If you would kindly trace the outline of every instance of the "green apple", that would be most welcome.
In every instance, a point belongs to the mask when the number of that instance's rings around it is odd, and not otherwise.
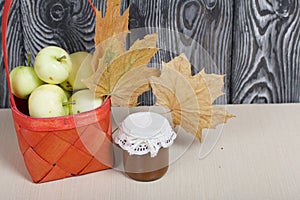
[[[72,69],[72,62],[69,54],[63,49],[59,47],[55,46],[50,46],[43,48],[37,55],[34,64],[34,69],[36,73],[40,79],[47,83],[54,84],[59,84],[66,80],[68,77]]]
[[[43,84],[43,81],[39,79],[34,70],[33,67],[25,66],[18,66],[11,71],[9,75],[11,84],[12,93],[17,97],[23,99],[27,99],[34,89]]]
[[[73,102],[69,104],[70,108],[70,114],[77,114],[83,112],[89,111],[94,109],[100,106],[103,102],[102,98],[99,98],[95,97],[94,93],[88,89],[84,89],[76,92],[69,98],[69,102]]]
[[[87,52],[81,51],[70,54],[71,59],[72,63],[72,69],[70,74],[66,81],[64,81],[61,85],[64,89],[70,91],[74,90],[78,90],[87,88],[85,84],[81,81],[91,76],[93,73],[91,62],[92,60],[92,55]]]
[[[43,118],[53,117],[64,116],[69,114],[68,99],[63,89],[56,85],[50,84],[45,84],[41,86],[40,86],[33,91],[29,97],[28,104],[29,112],[30,116],[34,117]]]

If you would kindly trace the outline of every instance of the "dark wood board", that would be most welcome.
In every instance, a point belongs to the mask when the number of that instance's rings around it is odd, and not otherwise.
[[[208,73],[226,74],[224,90],[225,95],[218,99],[215,103],[232,103],[236,104],[249,103],[289,103],[300,102],[300,81],[299,77],[300,59],[300,0],[260,0],[175,0],[122,0],[122,11],[130,5],[130,27],[133,32],[128,39],[131,43],[149,33],[159,32],[159,40],[158,45],[161,49],[152,61],[151,66],[161,68],[161,61],[168,61],[181,53],[185,53],[193,65],[193,74],[203,69]],[[9,47],[8,52],[10,65],[10,69],[18,65],[26,65],[26,52],[30,52],[34,55],[44,46],[52,44],[64,47],[70,52],[82,50],[93,51],[94,22],[95,22],[93,13],[87,1],[61,0],[48,1],[36,0],[32,1],[22,0],[15,0],[10,13],[8,35],[7,39]],[[8,95],[6,79],[3,67],[0,69],[0,107],[9,107]],[[147,105],[154,103],[155,99],[148,93],[139,99]],[[105,11],[105,0],[94,0],[95,7]],[[0,16],[3,8],[4,0],[0,0]],[[1,50],[0,61],[3,65],[3,58]]]
[[[300,62],[300,0],[288,0],[284,1],[276,0],[272,1],[262,0],[249,0],[251,1],[236,0],[235,13],[234,48],[232,69],[231,76],[231,102],[236,104],[249,103],[288,103],[299,102],[300,98],[300,80],[299,76]]]

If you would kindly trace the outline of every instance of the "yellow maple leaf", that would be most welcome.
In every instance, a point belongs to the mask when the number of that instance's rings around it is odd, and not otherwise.
[[[146,35],[144,39],[138,40],[132,45],[128,51],[121,49],[119,44],[117,43],[118,39],[114,38],[104,41],[105,45],[99,44],[101,45],[102,57],[98,58],[98,66],[96,72],[89,78],[84,81],[88,88],[95,92],[96,97],[111,97],[112,106],[118,106],[129,107],[137,105],[137,99],[140,94],[150,89],[149,81],[148,78],[152,76],[160,76],[160,70],[146,67],[147,65],[159,49],[156,46],[158,35],[156,34],[152,34],[150,35]]]
[[[125,10],[121,16],[120,11],[120,0],[107,0],[106,5],[106,12],[104,17],[102,17],[102,12],[97,10],[96,13],[96,21],[94,41],[95,41],[95,51],[92,60],[92,66],[94,71],[93,75],[84,81],[87,87],[94,92],[97,97],[110,97],[113,106],[125,106],[127,107],[137,105],[137,99],[140,94],[150,89],[149,80],[147,79],[151,76],[157,76],[161,73],[159,70],[147,67],[147,65],[151,59],[158,50],[156,46],[158,34],[147,35],[141,40],[136,40],[129,50],[125,50],[126,39],[128,32],[129,8]]]
[[[198,128],[199,120],[199,114],[200,114],[196,95],[195,94],[190,83],[183,75],[183,74],[168,65],[163,65],[160,77],[150,77],[150,84],[154,94],[157,98],[156,104],[169,109],[172,115],[173,122],[174,126],[182,126],[187,132],[196,133]]]
[[[155,48],[157,44],[156,45],[158,38],[158,33],[153,33],[155,34],[149,34],[145,36],[142,40],[136,40],[130,48],[129,50],[141,49],[150,48]]]
[[[129,31],[128,27],[129,17],[129,7],[124,11],[122,15],[120,14],[121,4],[120,0],[107,0],[106,5],[106,12],[104,18],[101,11],[96,10],[96,14],[95,37],[94,35],[95,50],[94,55],[92,61],[92,68],[96,71],[99,65],[99,59],[103,57],[106,49],[111,48],[114,53],[125,52],[125,46],[124,48],[126,38]]]
[[[157,98],[156,104],[168,108],[172,114],[173,122],[175,126],[180,126],[188,132],[194,134],[201,142],[202,134],[202,129],[207,128],[213,128],[220,123],[224,123],[233,116],[222,108],[212,105],[213,101],[220,95],[223,93],[221,91],[224,75],[214,75],[207,74],[203,71],[193,76],[191,73],[191,66],[184,54],[182,54],[175,58],[168,63],[163,63],[161,75],[160,77],[150,77],[150,84],[154,94]]]
[[[145,66],[141,66],[141,67],[131,69],[121,77],[115,86],[112,92],[111,97],[112,105],[114,106],[129,107],[137,106],[137,102],[138,96],[139,96],[144,92],[150,89],[149,78],[152,76],[158,76],[160,75],[160,71],[159,69],[151,68]]]
[[[99,44],[95,47],[95,52],[93,53],[92,62],[92,66],[94,73],[98,70],[102,70],[108,66],[112,60],[113,60],[120,55],[126,51],[125,46],[125,42],[123,41],[123,37],[128,34],[126,33],[121,33],[119,34],[114,36],[107,39]]]
[[[156,48],[148,48],[146,49],[140,49],[128,51],[125,52],[117,58],[112,61],[105,69],[100,75],[98,80],[97,81],[96,95],[99,96],[111,96],[115,86],[123,75],[129,71],[134,68],[137,68],[141,66],[146,66],[154,55],[159,50]],[[134,82],[134,79],[132,79],[132,82]]]
[[[95,43],[95,47],[96,46],[100,44],[106,40],[112,37],[121,33],[128,33],[129,12],[129,8],[128,8],[124,11],[122,15],[120,13],[121,5],[121,1],[119,0],[107,0],[106,5],[106,12],[104,17],[102,17],[102,12],[98,10],[96,12],[96,18],[95,35],[94,39]],[[126,35],[124,35],[123,41],[125,41],[126,37]]]

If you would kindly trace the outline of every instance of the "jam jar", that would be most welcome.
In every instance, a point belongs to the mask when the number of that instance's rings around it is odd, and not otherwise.
[[[123,164],[125,173],[131,178],[140,181],[152,181],[160,178],[167,172],[169,165],[169,148],[173,143],[176,137],[176,133],[174,132],[167,119],[160,114],[152,112],[137,112],[127,116],[120,126],[117,135],[114,140],[123,150]]]

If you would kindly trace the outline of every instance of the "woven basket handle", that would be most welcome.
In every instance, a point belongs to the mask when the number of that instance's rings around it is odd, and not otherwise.
[[[15,108],[16,106],[16,105],[12,92],[10,80],[9,75],[9,68],[7,50],[7,43],[6,39],[8,20],[10,10],[13,0],[6,0],[4,6],[2,17],[2,46],[4,62],[5,69],[9,91],[10,95],[10,99],[11,107]],[[91,0],[88,0],[88,1],[92,8],[94,12],[95,14],[97,10],[93,4]]]

